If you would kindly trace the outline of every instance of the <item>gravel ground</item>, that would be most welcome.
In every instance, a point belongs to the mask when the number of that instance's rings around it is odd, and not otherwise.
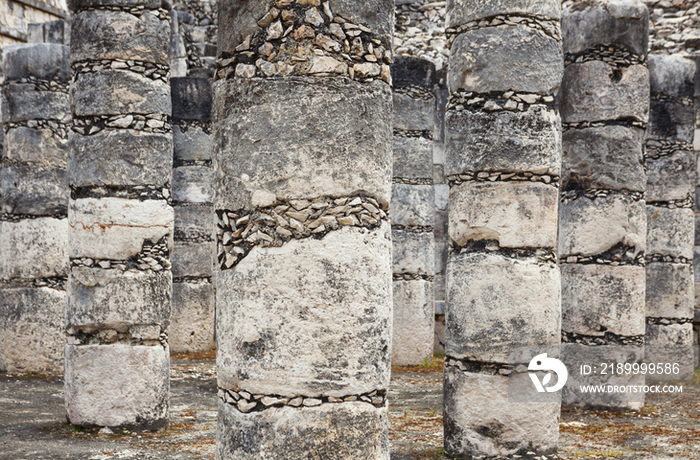
[[[63,383],[61,379],[36,376],[19,377],[0,374],[0,460],[28,460],[61,459],[84,460],[137,459],[209,459],[214,457],[216,421],[216,388],[214,359],[210,356],[179,356],[173,358],[171,364],[171,422],[168,429],[157,433],[138,434],[130,433],[99,434],[96,430],[77,430],[66,423],[63,404]],[[650,460],[684,459],[697,460],[700,456],[700,377],[694,383],[684,384],[683,394],[649,395],[643,412],[608,412],[565,409],[562,413],[560,445],[560,459],[565,460],[593,459]],[[390,393],[390,407],[392,460],[447,460],[442,453],[442,361],[437,358],[431,366],[423,367],[394,368]]]

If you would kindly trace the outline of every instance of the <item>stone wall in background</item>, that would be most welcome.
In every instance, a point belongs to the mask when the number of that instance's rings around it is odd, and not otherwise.
[[[179,77],[189,76],[196,77],[212,77],[217,51],[217,36],[218,32],[217,25],[218,5],[216,0],[182,0],[173,3],[171,49],[172,77]]]
[[[29,39],[30,32],[29,27],[30,24],[40,23],[60,19],[64,19],[68,17],[66,0],[31,1],[13,0],[2,0],[0,3],[0,52],[5,45],[30,41],[36,41]]]

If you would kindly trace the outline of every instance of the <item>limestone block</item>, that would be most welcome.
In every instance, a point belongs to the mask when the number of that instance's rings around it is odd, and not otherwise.
[[[698,346],[693,344],[692,340],[693,334],[691,324],[675,325],[666,326],[656,325],[647,325],[647,331],[645,353],[645,362],[655,364],[657,369],[662,364],[663,373],[658,372],[647,376],[647,383],[680,382],[690,382],[694,379],[695,355]]]
[[[169,0],[69,0],[68,3],[71,10],[74,11],[94,7],[107,6],[122,7],[126,9],[142,6],[147,9],[156,9],[162,7],[168,9],[172,6],[172,2]]]
[[[681,256],[689,259],[693,259],[694,223],[694,214],[692,209],[684,208],[672,209],[647,205],[648,226],[647,235],[647,254],[659,254],[677,257]]]
[[[36,91],[33,84],[5,83],[2,89],[2,114],[4,123],[13,122],[20,122],[37,119],[51,119],[66,122],[70,122],[70,102],[69,95],[63,92],[45,91]]]
[[[70,45],[70,21],[62,19],[44,22],[42,25],[43,33],[43,41],[47,43],[59,44],[66,45]],[[70,62],[67,58],[65,62]]]
[[[623,47],[633,54],[642,56],[646,55],[648,47],[649,21],[649,13],[645,4],[638,1],[616,0],[609,1],[595,0],[569,9],[565,9],[562,15],[562,25],[563,39],[566,53],[576,54],[587,50],[598,44],[615,45]]]
[[[218,120],[214,141],[216,156],[214,204],[216,209],[250,208],[252,193],[258,191],[276,194],[278,198],[303,199],[326,195],[337,197],[351,195],[361,191],[375,198],[384,206],[388,204],[391,191],[387,178],[391,176],[392,153],[391,142],[391,92],[384,82],[360,83],[343,79],[326,79],[322,85],[314,77],[291,77],[282,79],[248,79],[238,78],[216,81],[215,86],[214,120]],[[335,148],[329,148],[329,139],[333,139]],[[365,1],[361,8],[369,7]]]
[[[646,185],[643,156],[644,146],[644,130],[616,125],[566,130],[563,134],[563,158],[562,185],[565,190],[578,188],[585,189],[623,189],[644,192]]]
[[[211,203],[212,199],[212,171],[210,167],[206,166],[186,166],[173,169],[172,190],[173,199],[179,202],[202,203]]]
[[[62,375],[63,371],[63,349],[65,341],[64,326],[64,319],[66,300],[66,292],[43,287],[41,288],[8,288],[0,289],[0,370],[11,373]]]
[[[393,177],[410,179],[425,178],[429,179],[433,178],[433,141],[422,137],[417,138],[397,137],[393,137]]]
[[[71,62],[75,63],[87,60],[102,60],[113,59],[145,61],[149,63],[164,64],[169,64],[169,46],[170,26],[169,21],[159,19],[154,12],[145,9],[139,17],[124,11],[114,11],[103,9],[98,9],[91,11],[83,11],[75,13],[72,17],[71,26],[72,31],[71,54]]]
[[[638,266],[616,266],[597,264],[564,264],[560,265],[562,284],[562,331],[583,335],[604,337],[606,332],[625,337],[644,335],[645,326],[645,268]]]
[[[435,127],[435,100],[415,99],[405,94],[399,93],[393,93],[393,128],[400,130],[428,130],[432,131]]]
[[[421,365],[432,360],[435,323],[433,283],[425,280],[414,280],[404,281],[394,280],[393,285],[393,319],[392,352],[391,364],[400,366],[407,365]]]
[[[70,150],[69,157],[72,165],[80,165],[69,170],[69,180],[71,185],[75,187],[99,185],[150,185],[164,187],[170,182],[172,166],[172,156],[173,142],[172,137],[166,134],[152,133],[128,130],[103,130],[95,134],[84,136],[72,131],[69,135]]]
[[[254,460],[264,457],[271,460],[303,460],[311,458],[335,458],[347,460],[389,460],[388,411],[386,407],[378,408],[363,402],[351,402],[300,408],[288,407],[274,407],[259,412],[243,413],[236,408],[219,400],[219,422],[217,430],[217,446],[216,459]]]
[[[173,120],[188,120],[211,121],[212,97],[212,89],[210,80],[206,78],[172,78],[170,79],[173,108]]]
[[[646,265],[646,316],[656,318],[692,318],[694,313],[694,279],[692,266],[684,264],[660,263],[651,263]]]
[[[651,348],[652,351],[654,347],[659,347],[657,351],[661,351],[664,347],[670,349],[670,346],[683,346],[692,344],[692,332],[693,326],[690,322],[683,324],[655,325],[650,324],[646,326],[646,342]],[[669,362],[675,362],[681,355],[677,355]],[[656,362],[651,360],[651,356],[647,356],[646,361],[651,362]]]
[[[674,101],[662,100],[651,100],[650,122],[647,131],[647,137],[680,142],[684,142],[692,144],[694,140],[694,110],[692,105],[686,105]]]
[[[0,233],[2,237],[0,241],[0,279],[6,280],[18,278],[31,279],[50,277],[65,277],[68,273],[68,260],[67,219],[60,219],[49,217],[26,219],[15,222],[4,221],[0,222]]]
[[[211,160],[212,148],[212,135],[204,131],[202,128],[193,126],[184,128],[177,124],[173,124],[174,159],[179,160]]]
[[[498,254],[478,253],[464,253],[449,258],[447,267],[446,298],[446,355],[461,359],[466,359],[484,362],[507,363],[514,342],[523,347],[535,348],[559,344],[561,320],[560,305],[561,301],[559,269],[554,265],[534,263],[506,258]]]
[[[561,43],[537,30],[523,25],[508,27],[489,27],[467,31],[457,36],[451,47],[450,62],[447,77],[447,86],[452,94],[460,89],[482,93],[494,91],[510,91],[549,94],[555,93],[560,85],[563,72],[563,56]]]
[[[386,49],[392,49],[392,38],[394,26],[394,0],[371,0],[360,2],[353,0],[329,0],[328,4],[333,15],[338,16],[357,24],[361,24],[369,28]],[[256,24],[266,13],[269,8],[269,4],[248,0],[247,1],[223,4],[219,11],[218,18],[219,33],[218,42],[219,51],[234,53],[236,47],[240,45],[248,35],[254,34],[260,27]]]
[[[695,91],[694,87],[696,68],[696,64],[691,60],[679,55],[661,55],[655,54],[649,56],[648,64],[650,73],[650,86],[652,94],[661,94],[677,98],[693,98]]]
[[[418,233],[408,232],[402,230],[392,229],[392,257],[393,273],[407,273],[433,275],[435,271],[435,242],[433,232]]]
[[[411,226],[434,226],[435,213],[434,196],[434,187],[431,185],[411,185],[395,183],[392,187],[392,199],[389,214],[392,224],[396,225]]]
[[[553,186],[542,183],[508,181],[500,182],[482,182],[470,181],[451,187],[450,193],[449,220],[448,228],[450,241],[461,247],[470,241],[489,240],[498,240],[500,247],[515,248],[554,248],[557,240],[558,198],[559,190]]]
[[[447,159],[445,165],[445,175],[461,174],[465,171],[492,171],[548,173],[554,175],[560,175],[562,142],[560,120],[558,113],[543,106],[534,106],[524,112],[503,111],[493,112],[448,111],[445,116],[445,124]]]
[[[642,122],[649,122],[649,73],[647,67],[640,65],[633,65],[616,69],[604,62],[594,60],[586,62],[567,65],[565,70],[560,98],[561,102],[560,106],[562,121],[566,123],[613,120],[628,118]]]
[[[309,397],[358,395],[388,386],[390,374],[390,354],[392,321],[391,274],[390,262],[391,248],[389,224],[385,223],[379,229],[370,230],[353,227],[343,227],[318,239],[292,240],[280,248],[254,248],[233,270],[217,271],[216,309],[217,313],[217,374],[219,387],[245,390],[253,394],[275,394],[287,397],[303,395]]]
[[[391,70],[391,75],[394,88],[398,88],[408,86],[417,86],[425,88],[432,91],[433,87],[436,82],[436,71],[435,64],[426,59],[410,56],[396,55]]]
[[[214,243],[210,241],[202,242],[191,242],[175,242],[172,255],[172,269],[173,277],[190,276],[211,276],[214,264]]]
[[[521,452],[534,452],[539,455],[556,453],[558,437],[560,405],[559,401],[551,402],[514,402],[509,400],[509,379],[505,376],[463,372],[454,367],[446,367],[444,375],[444,402],[445,453],[449,456],[469,458],[473,455],[485,455],[490,457],[509,456]]]
[[[133,429],[158,429],[166,426],[169,408],[169,350],[161,346],[134,346],[118,344],[102,345],[65,345],[65,397],[67,413],[70,423],[75,425],[94,426],[123,427]]]
[[[186,59],[187,52],[182,34],[171,34],[170,41],[171,68],[173,60],[177,60]],[[173,77],[172,70],[171,71],[171,83],[173,78],[179,78],[179,76]],[[186,76],[186,74],[181,76]]]
[[[67,141],[61,138],[48,129],[32,128],[22,126],[9,129],[6,135],[6,144],[4,154],[4,159],[19,162],[30,162],[38,164],[44,169],[61,168],[66,168],[67,150]]]
[[[641,410],[644,405],[644,393],[625,392],[585,393],[581,392],[580,387],[588,385],[616,385],[621,386],[645,384],[645,375],[641,373],[635,374],[611,374],[610,364],[644,363],[644,348],[640,346],[629,345],[625,346],[617,345],[591,346],[572,343],[562,344],[561,358],[569,371],[569,376],[566,384],[562,391],[562,406],[567,407],[573,407],[603,410]],[[580,374],[581,365],[596,366],[595,372],[588,375]],[[602,363],[608,364],[605,369]],[[607,374],[601,374],[605,370]]]
[[[33,43],[29,44],[8,44],[3,49],[3,74],[5,79],[10,80],[32,77],[44,80],[59,80],[65,82],[70,81],[70,69],[69,60],[70,48],[63,45],[44,43]]]
[[[69,194],[65,168],[46,170],[33,166],[18,165],[20,166],[4,166],[0,174],[0,179],[2,183],[3,211],[18,214],[47,215],[66,212]]]
[[[598,197],[594,199],[583,197],[570,201],[560,203],[559,224],[559,257],[566,257],[570,255],[591,256],[601,254],[620,244],[633,250],[635,257],[639,252],[645,252],[647,228],[644,201],[636,201],[628,196],[617,194],[612,194],[605,197]]]
[[[695,152],[688,150],[681,150],[669,155],[665,155],[655,159],[646,159],[648,177],[646,198],[647,202],[682,200],[694,195],[696,178],[695,157]]]
[[[172,207],[165,200],[148,200],[142,201],[117,198],[86,198],[69,201],[69,238],[70,244],[69,253],[71,258],[86,257],[101,259],[125,260],[136,255],[140,252],[145,241],[157,242],[166,235],[172,240],[174,215]]]
[[[197,206],[179,207],[174,207],[175,217],[175,228],[179,238],[199,238],[205,235],[211,236],[214,230],[214,215],[211,206]]]
[[[206,282],[200,283],[173,283],[173,291],[172,312],[168,334],[170,350],[174,353],[202,353],[211,352],[215,347],[214,332],[215,326],[214,295],[212,283]]]
[[[78,74],[71,85],[71,92],[73,101],[73,112],[75,116],[110,115],[129,114],[160,114],[171,115],[172,107],[169,85],[163,81],[150,79],[137,73],[125,70],[114,70],[110,69],[97,72]],[[110,88],[110,91],[95,91],[95,88]]]
[[[545,0],[539,1],[523,0],[452,0],[450,4],[446,27],[458,27],[472,21],[486,18],[498,15],[510,15],[514,14],[530,16],[538,16],[550,19],[559,19],[561,16],[561,2],[554,0]]]
[[[107,269],[84,267],[72,267],[68,283],[69,298],[66,313],[66,327],[80,327],[87,330],[104,328],[125,331],[132,325],[158,325],[165,331],[169,323],[172,296],[171,275],[169,271],[147,271]]]

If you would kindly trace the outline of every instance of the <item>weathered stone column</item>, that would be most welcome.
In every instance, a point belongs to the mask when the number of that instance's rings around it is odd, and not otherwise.
[[[171,78],[173,113],[174,166],[173,173],[173,203],[175,212],[174,247],[172,256],[173,288],[173,300],[169,341],[171,352],[206,352],[214,350],[214,296],[212,280],[214,242],[213,235],[211,149],[211,83],[207,78]]]
[[[435,325],[433,283],[435,268],[435,240],[433,232],[435,220],[433,174],[433,143],[435,123],[435,98],[432,91],[435,74],[435,66],[425,59],[399,56],[392,67],[394,110],[393,174],[392,203],[390,212],[392,229],[393,279],[393,297],[394,305],[392,351],[392,365],[418,365],[432,359]]]
[[[70,422],[77,425],[119,426],[134,429],[159,429],[167,424],[169,401],[169,354],[167,333],[170,317],[172,286],[169,256],[172,247],[174,214],[170,203],[173,145],[170,123],[171,99],[169,80],[169,3],[159,0],[73,0],[72,5],[71,65],[74,77],[71,86],[73,120],[68,166],[71,197],[69,205],[69,252],[71,267],[68,283],[67,331],[69,335],[65,353],[65,402]]]
[[[0,370],[17,373],[61,374],[63,369],[63,347],[65,342],[63,322],[66,298],[66,280],[68,275],[67,226],[68,189],[66,179],[67,142],[70,123],[70,104],[68,90],[70,75],[68,46],[38,43],[5,46],[3,64],[5,79],[2,94],[3,128],[6,134],[0,179],[3,201],[0,225]]]
[[[563,126],[563,170],[559,236],[559,253],[562,275],[562,340],[565,344],[563,356],[570,370],[569,381],[563,395],[564,404],[569,405],[638,409],[643,406],[643,394],[580,394],[577,389],[580,383],[644,384],[644,374],[614,375],[596,373],[589,382],[577,372],[580,364],[593,365],[604,362],[635,363],[643,359],[645,278],[644,265],[646,226],[644,193],[646,185],[643,157],[644,130],[648,121],[649,103],[649,76],[647,67],[648,13],[646,6],[639,0],[597,0],[565,9],[562,20],[566,65],[560,103]]]
[[[648,174],[646,204],[647,215],[646,296],[646,345],[645,358],[647,362],[679,364],[679,368],[668,373],[648,375],[647,381],[692,379],[694,367],[692,322],[694,314],[694,277],[693,273],[694,215],[693,207],[696,178],[696,159],[693,147],[694,125],[694,89],[695,63],[680,56],[653,55],[648,58],[651,84],[651,102],[650,121],[646,134],[646,164]]]
[[[386,391],[389,386],[392,320],[390,223],[387,215],[391,194],[392,95],[389,87],[394,3],[388,0],[364,2],[283,0],[271,1],[223,1],[219,18],[219,67],[214,85],[214,205],[217,221],[216,313],[217,317],[217,373],[219,390],[218,459],[305,459],[310,458],[389,459]]]
[[[563,71],[559,0],[486,2],[479,0],[457,0],[448,5],[448,36],[452,42],[447,82],[450,94],[446,117],[446,176],[450,185],[449,208],[450,253],[447,268],[444,406],[445,444],[446,455],[465,458],[538,454],[556,457],[560,402],[515,402],[509,399],[509,382],[530,380],[523,370],[538,353],[551,352],[560,342],[560,277],[555,256],[561,151],[560,118],[554,102]]]

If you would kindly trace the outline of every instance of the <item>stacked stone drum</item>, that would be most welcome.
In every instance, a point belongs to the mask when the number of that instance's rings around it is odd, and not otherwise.
[[[173,209],[170,202],[173,152],[169,66],[170,4],[160,0],[73,0],[72,5],[71,63],[73,75],[71,90],[73,119],[68,165],[70,199],[68,212],[70,269],[66,320],[68,339],[65,354],[65,402],[70,422],[77,425],[119,426],[134,429],[159,429],[167,424],[169,401],[169,353],[167,332],[170,319],[172,280],[169,258],[173,243]]]
[[[387,395],[390,373],[392,322],[391,236],[387,212],[391,195],[392,152],[390,66],[392,59],[393,1],[348,2],[343,0],[222,1],[219,16],[219,56],[213,92],[213,171],[217,248],[216,269],[217,373],[219,392],[218,459],[305,459],[310,458],[389,459]]]
[[[555,350],[560,341],[560,277],[555,255],[561,154],[560,118],[554,101],[564,72],[560,23],[561,4],[558,0],[524,1],[459,0],[448,3],[447,31],[451,49],[447,83],[450,94],[445,120],[446,175],[449,185],[449,229],[450,251],[447,264],[444,399],[445,451],[450,457],[481,458],[518,455],[537,455],[541,458],[556,458],[559,417],[559,400],[538,403],[509,399],[509,385],[530,382],[526,365],[539,353]]]

